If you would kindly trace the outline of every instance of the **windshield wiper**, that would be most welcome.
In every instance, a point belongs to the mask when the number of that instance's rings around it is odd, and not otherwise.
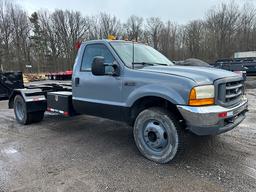
[[[153,66],[157,65],[168,66],[167,64],[157,63],[141,62],[133,62],[132,65],[144,65],[142,66],[148,65]]]
[[[168,66],[168,64],[160,63],[153,63],[156,65]]]
[[[133,62],[132,65],[152,65],[153,66],[155,64],[144,62]]]

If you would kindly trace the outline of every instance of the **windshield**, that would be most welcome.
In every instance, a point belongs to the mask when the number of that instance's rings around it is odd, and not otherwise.
[[[174,65],[172,62],[159,52],[151,47],[143,44],[135,43],[134,44],[134,63],[133,60],[133,43],[129,42],[114,42],[114,41],[110,43],[122,60],[128,67],[132,67],[132,63],[136,64],[147,65],[145,64],[160,65],[164,65],[168,66],[170,65]]]

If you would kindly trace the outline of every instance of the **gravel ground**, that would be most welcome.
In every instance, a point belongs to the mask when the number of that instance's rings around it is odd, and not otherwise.
[[[249,100],[249,112],[245,121],[238,127],[232,131],[215,137],[202,137],[191,136],[190,143],[183,158],[177,162],[164,165],[159,165],[142,157],[136,148],[132,135],[132,129],[125,124],[88,116],[82,116],[70,118],[47,114],[44,121],[38,124],[27,126],[18,125],[15,121],[13,111],[7,108],[7,102],[0,102],[0,192],[15,191],[19,192],[42,191],[52,192],[67,191],[75,192],[79,191],[125,191],[129,192],[142,191],[198,191],[219,191],[256,192],[256,129],[255,125],[256,113],[256,89],[252,89],[247,92]]]
[[[249,89],[255,89],[256,87],[256,76],[248,76],[247,79],[246,83],[245,81],[246,85],[246,88]]]

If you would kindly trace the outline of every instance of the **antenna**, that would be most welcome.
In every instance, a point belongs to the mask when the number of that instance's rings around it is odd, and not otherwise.
[[[134,41],[133,39],[132,44],[133,49],[132,54],[133,54],[132,57],[133,61],[132,59],[132,66],[134,70],[135,55],[135,48]]]

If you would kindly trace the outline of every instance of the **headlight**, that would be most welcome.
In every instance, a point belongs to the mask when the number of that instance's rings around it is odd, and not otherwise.
[[[189,105],[192,106],[198,106],[209,105],[213,105],[214,103],[214,95],[215,97],[214,85],[203,85],[205,86],[200,86],[192,88],[191,92],[190,90],[189,101]]]

